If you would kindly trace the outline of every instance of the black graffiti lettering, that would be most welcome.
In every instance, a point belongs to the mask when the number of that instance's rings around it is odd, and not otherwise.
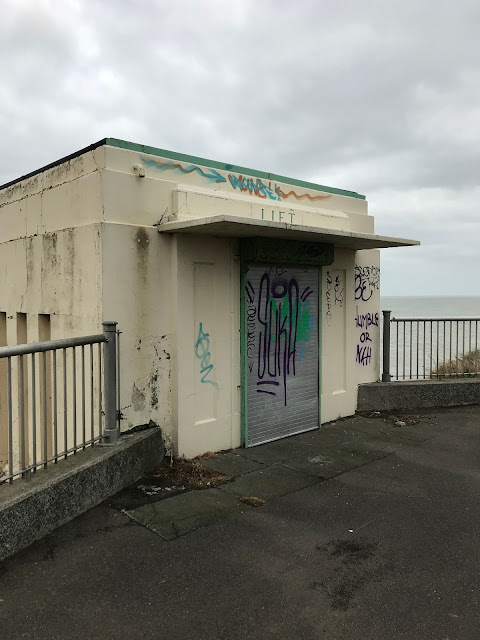
[[[357,345],[356,362],[366,366],[370,363],[371,359],[372,350],[370,346],[365,346]]]
[[[341,288],[341,280],[339,275],[338,274],[335,278],[335,285],[334,289],[335,293],[335,304],[341,307],[343,306],[344,298],[344,288]]]
[[[276,267],[271,267],[268,272],[270,276],[272,275],[277,276],[281,276],[286,273],[286,269],[280,266],[274,266]]]
[[[257,317],[264,330],[259,330],[258,359],[258,378],[263,379],[266,370],[267,344],[268,336],[270,336],[270,328],[268,322],[268,318],[270,282],[268,274],[264,273],[261,279],[259,288]]]
[[[356,265],[355,268],[355,299],[367,302],[372,296],[374,292],[380,289],[380,268],[372,266],[364,267]]]
[[[256,325],[255,323],[257,310],[253,304],[249,304],[247,308],[247,357],[249,370],[252,371],[253,369],[255,353],[256,335]]]
[[[326,271],[326,290],[325,294],[326,300],[326,317],[327,325],[330,326],[332,317],[332,303],[331,299],[332,279],[330,271]]]
[[[296,349],[296,339],[298,323],[299,301],[299,289],[297,281],[295,279],[291,279],[288,286],[289,304],[289,311],[290,315],[289,322],[289,344],[287,366],[287,373],[295,375],[296,371],[295,363]]]
[[[355,320],[357,328],[363,328],[367,329],[371,326],[379,326],[379,316],[378,312],[373,314],[368,312],[364,314],[360,314],[358,308],[358,304],[356,307],[356,315]]]
[[[268,272],[264,272],[259,284],[256,311],[256,318],[260,326],[258,331],[257,360],[257,376],[260,384],[266,378],[282,380],[284,389],[284,401],[287,405],[287,376],[296,374],[297,343],[297,333],[299,314],[300,295],[298,282],[295,278],[287,279],[277,275],[271,280]],[[247,311],[247,354],[249,358],[248,343],[250,329],[248,325],[250,318]],[[276,395],[274,391],[268,391],[268,395]],[[252,344],[254,347],[255,331]],[[277,266],[276,271],[280,270]]]

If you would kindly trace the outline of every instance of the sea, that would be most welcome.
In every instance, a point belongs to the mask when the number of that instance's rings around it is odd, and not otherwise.
[[[423,317],[434,318],[457,317],[473,317],[480,318],[480,296],[473,296],[465,297],[461,296],[439,297],[407,297],[399,296],[393,297],[381,296],[381,310],[392,310],[392,317]]]
[[[381,296],[381,311],[390,310],[392,319],[410,319],[407,322],[391,322],[390,363],[390,373],[398,380],[430,378],[438,375],[444,363],[453,363],[453,370],[451,366],[447,375],[458,376],[467,375],[462,368],[464,356],[472,351],[476,352],[474,368],[477,375],[480,368],[478,352],[480,345],[480,296],[422,297],[393,297]],[[383,355],[383,344],[380,349]]]

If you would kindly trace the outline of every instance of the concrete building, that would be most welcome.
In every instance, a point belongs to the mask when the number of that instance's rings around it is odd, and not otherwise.
[[[118,321],[121,332],[121,420],[123,430],[152,421],[160,425],[175,454],[191,457],[206,451],[253,445],[309,429],[355,411],[358,383],[379,379],[380,342],[379,325],[380,261],[378,248],[418,244],[414,241],[377,236],[363,195],[257,171],[108,138],[0,188],[0,346],[100,332],[102,319]]]

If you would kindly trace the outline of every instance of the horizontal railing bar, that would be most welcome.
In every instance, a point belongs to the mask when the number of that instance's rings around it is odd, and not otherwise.
[[[61,349],[106,342],[106,338],[104,334],[98,334],[89,336],[41,342],[12,346],[0,347],[0,358],[15,356]]]
[[[391,318],[391,322],[403,322],[420,321],[424,322],[431,321],[451,321],[480,322],[480,317],[470,317],[467,316],[463,317],[403,317],[399,318],[393,317]]]

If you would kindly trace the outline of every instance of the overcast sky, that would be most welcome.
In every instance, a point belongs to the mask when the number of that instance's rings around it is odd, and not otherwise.
[[[0,54],[3,68],[0,77],[0,185],[105,137],[115,137],[365,193],[379,233],[422,240],[422,247],[382,250],[382,295],[480,295],[480,0],[242,0],[238,2],[221,0],[0,0]]]

